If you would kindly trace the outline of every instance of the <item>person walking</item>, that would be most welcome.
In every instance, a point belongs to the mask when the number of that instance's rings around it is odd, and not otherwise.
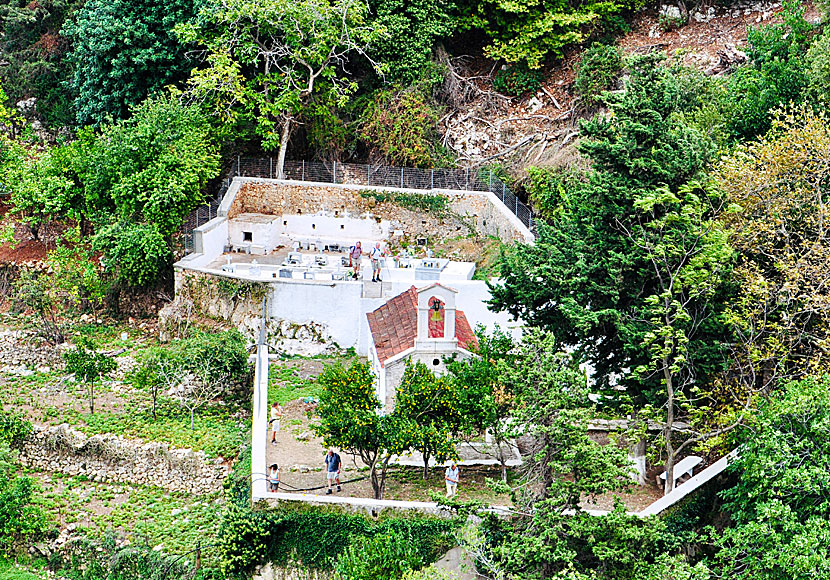
[[[341,469],[341,457],[335,452],[333,448],[330,447],[325,458],[326,472],[327,488],[326,495],[332,495],[332,484],[336,482],[336,487],[337,493],[341,491],[340,475]]]
[[[349,255],[349,265],[354,269],[354,274],[355,280],[359,278],[361,264],[362,252],[361,242],[357,241],[355,245],[350,248]]]
[[[277,434],[280,430],[281,420],[283,413],[283,409],[276,400],[272,406],[270,412],[270,422],[272,433],[271,441],[272,445],[276,445],[276,438]]]
[[[454,460],[445,472],[446,489],[447,487],[446,497],[451,498],[457,494],[457,487],[459,480],[460,471]]]
[[[384,252],[379,241],[371,251],[370,256],[373,271],[372,274],[372,282],[381,282],[381,259],[384,254]]]

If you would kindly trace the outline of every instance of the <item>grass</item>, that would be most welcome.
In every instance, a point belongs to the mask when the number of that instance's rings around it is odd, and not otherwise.
[[[83,524],[83,529],[89,537],[100,539],[112,531],[129,540],[131,544],[157,548],[171,555],[183,554],[195,548],[198,541],[204,546],[203,558],[208,565],[219,564],[212,546],[215,542],[224,502],[219,493],[201,496],[170,492],[158,488],[120,484],[98,484],[88,481],[85,477],[51,474],[52,479],[63,485],[63,490],[40,490],[39,502],[56,520],[62,518],[65,522]]]
[[[162,550],[167,554],[178,555],[194,550],[199,542],[204,547],[203,558],[207,566],[219,565],[214,547],[219,526],[222,503],[219,493],[195,498],[187,494],[171,493],[154,488],[134,487],[131,491],[127,501],[117,506],[109,515],[94,517],[92,521],[99,531],[109,528],[125,530],[132,544],[141,544]]]
[[[428,491],[435,491],[445,493],[444,467],[434,467],[430,469],[428,480],[423,480],[421,467],[406,467],[391,469],[387,481],[387,495],[389,499],[399,499],[419,501],[431,501]],[[501,476],[500,468],[474,467],[466,467],[461,465],[461,477],[458,488],[458,499],[465,501],[476,500],[491,504],[511,505],[511,498],[507,495],[497,493],[486,484],[486,478],[498,480]],[[512,479],[513,474],[508,470],[508,480]]]
[[[41,580],[41,577],[27,570],[17,563],[0,557],[0,580]]]
[[[315,380],[302,378],[294,368],[280,363],[271,363],[269,370],[269,404],[275,401],[282,405],[290,401],[302,398],[319,397],[321,390],[319,384]]]
[[[210,457],[234,458],[238,455],[241,442],[250,430],[250,420],[241,421],[231,417],[227,409],[215,407],[208,407],[197,412],[194,418],[194,428],[191,430],[189,415],[172,402],[164,401],[160,406],[155,420],[149,410],[120,414],[106,412],[78,417],[74,422],[78,429],[89,435],[115,433],[148,441],[167,442],[175,446],[204,451]]]

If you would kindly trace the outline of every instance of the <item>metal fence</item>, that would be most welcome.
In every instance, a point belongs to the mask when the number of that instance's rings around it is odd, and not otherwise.
[[[192,251],[192,230],[216,216],[216,211],[233,177],[279,178],[298,181],[423,190],[441,189],[445,190],[493,192],[519,220],[533,232],[534,227],[532,211],[489,168],[469,169],[423,169],[333,162],[327,163],[286,161],[281,178],[278,174],[276,158],[249,158],[237,157],[230,172],[213,199],[190,214],[182,228],[185,240],[186,251]]]

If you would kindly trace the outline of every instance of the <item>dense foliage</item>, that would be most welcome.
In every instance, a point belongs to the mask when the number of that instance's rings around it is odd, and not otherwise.
[[[343,578],[360,578],[372,572],[371,566],[376,566],[375,570],[406,569],[404,562],[390,562],[384,556],[393,555],[395,547],[384,544],[374,538],[403,538],[407,546],[398,545],[416,567],[434,562],[454,541],[451,533],[458,525],[457,521],[431,517],[383,517],[376,521],[361,515],[317,508],[266,510],[254,511],[246,506],[233,503],[229,507],[222,521],[219,537],[223,568],[227,573],[242,574],[268,559],[279,566],[294,562],[311,569],[331,569],[345,552],[346,556],[340,572]],[[370,543],[378,549],[378,553],[363,555],[363,561],[356,561],[355,548]]]
[[[169,84],[182,80],[190,70],[191,66],[186,57],[185,48],[172,32],[175,25],[192,20],[197,12],[197,0],[176,0],[162,4],[151,0],[86,0],[62,31],[73,47],[69,58],[73,72],[72,87],[77,92],[76,109],[78,122],[82,124],[101,124],[111,117],[122,118],[127,116],[131,108],[142,102],[145,98]]]
[[[490,305],[524,322],[521,341],[500,330],[477,330],[471,358],[447,360],[448,375],[436,376],[422,364],[406,366],[393,408],[379,400],[370,363],[327,366],[311,392],[320,398],[314,430],[326,443],[366,462],[375,496],[383,499],[387,470],[395,455],[415,451],[439,461],[458,457],[457,442],[487,440],[503,479],[487,483],[513,500],[514,513],[454,519],[382,517],[376,520],[332,510],[250,509],[250,457],[244,455],[229,480],[218,545],[222,570],[197,571],[147,546],[78,541],[52,567],[77,580],[244,576],[265,561],[331,571],[338,580],[441,578],[429,564],[458,541],[485,576],[501,579],[603,580],[804,579],[830,575],[827,520],[830,309],[827,213],[830,142],[825,106],[830,94],[830,33],[801,2],[789,1],[766,22],[747,28],[746,61],[706,73],[681,66],[682,50],[670,57],[614,41],[642,0],[175,0],[166,4],[144,0],[6,0],[0,11],[0,186],[4,246],[22,241],[45,250],[44,269],[15,271],[11,315],[24,314],[37,339],[55,345],[71,339],[61,358],[89,398],[88,434],[111,432],[203,448],[210,456],[236,457],[250,394],[246,342],[238,332],[191,332],[164,346],[143,348],[126,380],[150,397],[130,416],[95,410],[95,391],[116,365],[102,347],[69,327],[67,317],[116,313],[124,289],[150,298],[168,284],[183,220],[203,202],[226,156],[278,150],[277,177],[288,156],[429,168],[469,161],[447,149],[452,131],[466,131],[474,119],[499,134],[489,144],[516,142],[505,117],[518,111],[531,126],[547,115],[531,112],[530,94],[571,93],[558,145],[547,132],[530,136],[531,149],[516,148],[514,160],[546,164],[511,176],[534,208],[536,243],[504,245]],[[632,484],[628,452],[644,448],[649,466],[665,469],[665,492],[672,492],[675,462],[692,453],[714,460],[733,449],[738,456],[728,473],[659,518],[636,518],[618,504],[602,519],[587,513],[593,503]],[[0,411],[0,554],[23,554],[51,528],[34,479],[21,474],[14,453],[32,429],[20,416]],[[368,190],[359,195],[421,212],[447,213],[446,197]],[[624,426],[601,446],[588,432],[598,418]],[[565,56],[575,75],[551,92],[550,67],[560,67]],[[14,379],[41,386],[46,374],[22,368]],[[235,297],[252,287],[224,281],[222,291]],[[474,512],[478,506],[447,499],[447,509]],[[506,468],[518,448],[525,454],[521,469]],[[509,159],[483,150],[482,163]],[[76,412],[55,409],[43,421]],[[826,19],[828,2],[816,4]]]

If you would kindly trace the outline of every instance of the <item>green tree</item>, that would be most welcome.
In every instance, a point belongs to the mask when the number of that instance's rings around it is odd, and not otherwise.
[[[581,503],[608,491],[623,489],[631,483],[626,450],[613,444],[601,445],[591,440],[588,433],[588,422],[596,411],[588,396],[590,392],[585,373],[579,369],[572,356],[562,351],[552,333],[529,328],[518,348],[516,357],[511,365],[503,365],[502,371],[513,386],[518,398],[513,420],[533,444],[522,467],[523,475],[524,503],[534,504],[540,499],[561,512],[568,510],[580,510]]]
[[[304,109],[312,105],[331,106],[341,105],[357,88],[357,82],[343,69],[350,58],[367,55],[367,51],[381,35],[381,31],[368,21],[368,7],[363,0],[228,0],[224,3],[210,6],[202,12],[203,25],[181,25],[177,30],[181,38],[188,42],[201,41],[208,46],[206,66],[195,70],[190,79],[191,90],[196,99],[208,100],[216,116],[230,121],[242,116],[255,120],[257,133],[262,137],[262,147],[267,150],[279,149],[276,175],[281,178],[291,130]]]
[[[797,103],[805,100],[811,67],[820,66],[807,59],[807,52],[811,44],[814,27],[804,19],[805,8],[799,1],[784,2],[783,22],[754,28],[750,26],[747,33],[749,64],[736,70],[729,80],[726,103],[727,115],[727,128],[733,136],[742,139],[750,139],[766,133],[770,127],[772,111],[789,103]]]
[[[826,490],[830,484],[830,439],[826,436],[830,422],[830,378],[824,375],[790,383],[764,403],[742,432],[740,455],[730,468],[739,481],[721,494],[726,512],[733,523],[713,538],[719,550],[713,559],[721,576],[737,579],[768,580],[778,579],[805,580],[830,575],[830,532],[827,525],[830,502]]]
[[[73,49],[69,58],[74,71],[72,83],[78,95],[76,102],[78,122],[82,124],[102,124],[110,117],[125,118],[131,109],[153,93],[168,85],[184,79],[192,67],[184,47],[173,32],[174,26],[194,19],[198,10],[199,0],[174,0],[161,4],[153,0],[87,0],[62,29],[62,33],[72,42]]]
[[[375,499],[382,499],[384,494],[387,471],[391,458],[412,449],[416,435],[414,426],[396,413],[382,414],[382,406],[375,393],[375,378],[369,363],[354,361],[348,369],[340,364],[327,366],[318,378],[321,389],[320,400],[317,410],[319,420],[313,427],[314,431],[323,438],[324,445],[338,447],[342,450],[357,454],[370,469],[370,477]]]
[[[133,286],[145,286],[154,282],[172,257],[171,237],[179,228],[185,217],[202,202],[206,185],[219,171],[220,157],[213,139],[213,129],[208,120],[196,107],[183,105],[173,97],[168,96],[144,101],[129,118],[104,127],[99,137],[88,131],[82,134],[72,166],[83,186],[86,214],[99,224],[92,246],[104,254],[106,269],[120,281]]]
[[[583,123],[580,149],[592,163],[591,169],[580,175],[549,181],[550,190],[534,194],[550,205],[541,209],[550,216],[549,223],[538,222],[538,237],[534,245],[515,244],[505,250],[500,261],[501,283],[492,285],[492,307],[522,319],[526,324],[550,330],[562,346],[570,347],[594,368],[600,388],[608,386],[613,376],[641,403],[653,397],[660,381],[640,381],[631,371],[651,359],[644,341],[649,325],[631,314],[642,310],[644,297],[654,294],[657,281],[647,254],[626,234],[640,221],[634,201],[662,187],[671,192],[703,173],[712,154],[711,141],[699,131],[684,124],[677,114],[700,106],[700,96],[674,67],[661,65],[659,54],[629,61],[630,76],[623,93],[610,99],[611,115]],[[697,372],[701,377],[719,372],[723,355],[717,338],[723,329],[706,329],[688,346],[698,362]]]
[[[583,52],[574,81],[574,93],[582,98],[588,109],[594,108],[603,101],[603,93],[611,89],[622,71],[623,65],[622,51],[618,46],[595,43]]]
[[[464,360],[454,360],[449,362],[447,367],[456,386],[461,422],[461,433],[463,437],[475,438],[486,432],[492,435],[495,448],[495,457],[501,465],[502,479],[506,482],[507,476],[506,462],[513,456],[513,448],[510,442],[515,433],[509,420],[515,404],[515,394],[504,374],[504,369],[512,365],[514,357],[514,343],[510,335],[496,328],[491,335],[487,335],[484,328],[480,326],[476,329],[477,345],[470,350],[477,356]]]
[[[572,2],[557,0],[471,0],[461,8],[465,27],[481,29],[492,41],[485,49],[485,53],[492,58],[513,62],[525,61],[531,69],[539,69],[548,55],[562,57],[565,47],[583,42],[592,31],[610,25],[620,25],[620,16],[638,8],[645,4],[640,0],[617,0],[602,2],[591,0],[579,0]]]
[[[647,330],[643,338],[650,358],[635,369],[635,375],[645,380],[658,377],[662,388],[655,408],[642,411],[650,419],[657,419],[663,426],[662,437],[666,455],[666,474],[665,493],[674,489],[673,471],[675,460],[684,449],[734,428],[741,419],[714,410],[725,401],[714,401],[696,379],[697,353],[688,347],[701,328],[711,325],[720,308],[715,302],[723,295],[722,288],[731,271],[734,254],[728,242],[727,233],[718,221],[722,200],[711,185],[692,183],[679,187],[677,195],[666,188],[657,188],[634,201],[639,221],[629,232],[629,236],[649,260],[654,281],[653,293],[645,297],[633,315],[645,323]],[[675,421],[681,414],[693,428],[684,433],[685,440],[675,448]],[[746,405],[746,401],[726,401],[739,408]],[[706,428],[718,423],[718,427],[711,431]]]
[[[71,160],[71,148],[59,147],[34,155],[25,154],[16,144],[10,144],[10,161],[5,172],[5,179],[10,192],[14,212],[18,214],[19,219],[28,226],[33,238],[38,241],[43,233],[48,230],[51,223],[68,216],[77,217],[82,206],[82,191],[73,175],[68,171]]]
[[[826,355],[826,346],[830,340],[829,328],[830,294],[823,282],[829,275],[830,240],[825,225],[828,219],[826,201],[830,168],[825,160],[830,156],[830,133],[826,117],[807,108],[801,108],[773,119],[773,128],[765,137],[737,148],[716,166],[714,176],[732,209],[720,216],[729,232],[730,242],[739,254],[735,274],[740,290],[729,303],[725,315],[734,337],[730,354],[730,368],[725,387],[739,393],[766,394],[784,382],[830,371]]]
[[[450,36],[456,27],[455,6],[454,0],[419,0],[415,1],[395,0],[370,0],[369,4],[375,17],[375,21],[386,31],[386,35],[377,41],[375,50],[370,52],[376,60],[383,64],[390,80],[399,82],[405,85],[419,81],[430,68],[435,44]]]
[[[95,386],[100,380],[116,369],[117,365],[112,357],[104,353],[97,352],[93,343],[87,338],[82,336],[75,339],[75,348],[64,352],[63,356],[67,371],[75,375],[75,379],[83,385],[87,393],[90,412],[94,414]]]
[[[395,399],[395,412],[412,423],[414,448],[422,453],[424,465],[423,478],[427,480],[429,461],[432,457],[439,463],[451,458],[457,458],[452,435],[460,429],[461,417],[458,394],[453,383],[447,377],[437,377],[421,362],[414,364],[407,362]]]

